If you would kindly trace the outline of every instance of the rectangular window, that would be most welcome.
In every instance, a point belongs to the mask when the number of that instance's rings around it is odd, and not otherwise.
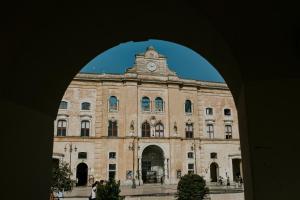
[[[116,152],[109,152],[109,159],[116,159]]]
[[[180,179],[181,177],[181,170],[177,170],[177,179]]]
[[[109,164],[109,179],[115,179],[116,173],[116,164]]]
[[[64,101],[61,101],[59,107],[59,109],[67,109],[68,107],[68,102]]]
[[[83,120],[81,123],[81,136],[89,136],[90,126],[90,122],[86,120]]]
[[[188,158],[193,158],[193,152],[188,152]]]
[[[109,120],[108,132],[108,136],[118,136],[117,129],[117,121],[115,121]]]
[[[186,100],[185,103],[185,113],[187,113],[191,114],[192,112],[192,104],[191,100]]]
[[[87,159],[87,152],[79,152],[78,155],[78,159]]]
[[[217,153],[214,152],[210,154],[211,159],[217,159]]]
[[[194,164],[188,164],[188,171],[189,175],[190,173],[194,173]]]
[[[206,115],[213,115],[213,109],[211,108],[206,108]]]
[[[214,129],[213,124],[207,124],[207,128],[206,126],[207,130],[207,133],[210,139],[213,139],[214,137]]]
[[[224,109],[224,115],[226,116],[230,116],[231,114],[231,110],[229,109]]]
[[[186,124],[186,138],[193,138],[193,124]]]
[[[225,138],[228,139],[232,139],[232,126],[230,125],[225,125]]]
[[[81,110],[90,110],[90,103],[86,102],[83,102],[81,105]]]
[[[67,121],[65,120],[58,120],[57,125],[57,136],[66,136],[66,131]]]

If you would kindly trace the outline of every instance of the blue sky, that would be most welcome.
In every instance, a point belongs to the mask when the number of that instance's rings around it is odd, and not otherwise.
[[[171,70],[175,71],[179,77],[183,78],[207,81],[220,82],[225,82],[221,75],[218,72],[211,64],[200,55],[191,49],[176,43],[160,40],[156,40],[152,39],[147,41],[137,42],[129,41],[131,42],[122,43],[105,51],[106,52],[101,53],[93,59],[82,68],[81,72],[94,73],[112,73],[123,74],[127,68],[132,67],[134,63],[134,54],[145,52],[146,48],[151,45],[161,54],[167,56],[167,60],[168,66]]]

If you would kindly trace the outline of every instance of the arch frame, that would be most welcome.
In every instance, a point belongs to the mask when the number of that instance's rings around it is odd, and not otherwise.
[[[75,176],[77,181],[76,182],[76,187],[79,181],[77,176],[78,174],[78,169],[79,165],[85,165],[86,167],[86,178],[85,182],[86,181],[85,185],[88,185],[89,179],[88,181],[89,175],[89,170],[90,172],[89,167],[89,165],[85,162],[81,161],[81,162],[76,163],[75,167],[76,165],[76,171],[75,169],[76,173],[76,174]],[[85,186],[83,185],[78,185],[81,186]]]

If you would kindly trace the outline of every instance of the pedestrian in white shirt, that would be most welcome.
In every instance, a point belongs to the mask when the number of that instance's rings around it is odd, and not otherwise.
[[[99,182],[97,180],[92,186],[91,194],[90,199],[92,200],[96,200],[97,188],[97,186]]]

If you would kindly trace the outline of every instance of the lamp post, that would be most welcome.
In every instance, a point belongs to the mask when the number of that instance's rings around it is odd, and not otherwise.
[[[66,153],[68,149],[70,156],[69,154],[70,158],[69,156],[70,163],[69,167],[71,172],[71,157],[73,150],[73,144],[71,143],[67,143],[65,146],[64,150],[65,150]],[[77,149],[76,145],[75,144],[74,147],[75,145],[74,150],[76,153]],[[69,148],[67,148],[68,145]]]
[[[135,170],[135,165],[134,158],[135,146],[134,139],[133,142],[131,142],[128,148],[134,153],[132,153],[133,167],[133,174],[132,172],[133,176],[132,183],[132,188],[136,188],[135,177],[135,172],[134,174]]]

